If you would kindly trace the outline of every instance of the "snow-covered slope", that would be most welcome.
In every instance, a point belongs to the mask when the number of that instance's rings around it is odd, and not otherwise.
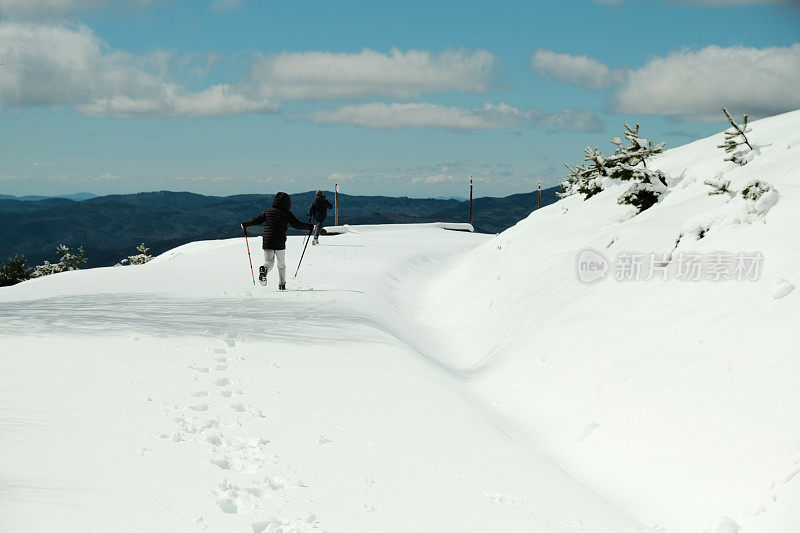
[[[785,533],[800,531],[800,290],[800,183],[800,111],[752,123],[756,155],[744,168],[723,161],[722,134],[672,150],[648,164],[670,174],[670,191],[658,205],[636,216],[616,199],[628,186],[617,184],[585,202],[573,196],[543,209],[497,237],[445,230],[439,225],[352,227],[309,248],[298,279],[292,278],[303,240],[288,239],[290,292],[278,293],[274,273],[267,289],[252,286],[243,239],[191,243],[141,266],[65,272],[0,290],[0,531],[346,531]],[[743,280],[680,280],[675,270],[694,254],[705,260],[704,278],[720,258],[759,260],[757,276],[741,271]],[[642,279],[650,267],[652,253],[668,279],[616,280],[635,276],[624,261],[642,260]],[[755,178],[774,188],[755,202],[737,193]],[[709,195],[704,180],[729,180],[737,196]],[[603,270],[581,270],[589,261],[608,270],[594,283],[581,282]],[[249,242],[258,266],[260,238]]]
[[[288,239],[289,292],[278,293],[273,275],[268,288],[253,287],[243,240],[198,242],[177,248],[144,265],[61,273],[0,290],[0,532],[190,531],[229,532],[483,531],[626,532],[643,531],[636,521],[575,480],[527,444],[511,439],[491,410],[477,401],[459,378],[434,362],[436,334],[414,318],[427,280],[488,237],[424,226],[357,227],[308,249],[298,279],[291,278],[302,248],[301,238]],[[257,262],[261,239],[252,238],[249,245]]]
[[[742,168],[724,160],[721,134],[670,150],[647,164],[671,175],[670,192],[661,203],[638,215],[616,201],[628,185],[614,185],[586,202],[572,196],[534,213],[514,227],[478,247],[437,283],[426,305],[425,321],[447,333],[446,362],[471,377],[482,398],[511,420],[574,477],[604,495],[644,523],[677,532],[728,531],[786,533],[800,531],[800,290],[800,141],[799,111],[753,122],[750,137],[759,150],[751,162]],[[606,278],[589,285],[578,280],[578,255],[589,248],[589,257],[608,264]],[[721,258],[759,267],[758,280],[739,272],[730,280],[709,280]],[[746,201],[737,193],[754,179],[767,181],[776,191],[758,202]],[[707,269],[698,281],[675,279],[693,252],[702,257]],[[710,195],[705,180],[728,179],[738,196]],[[660,261],[672,257],[664,282],[659,274],[647,282],[651,253]],[[642,259],[641,281],[621,281],[630,275],[636,258]]]

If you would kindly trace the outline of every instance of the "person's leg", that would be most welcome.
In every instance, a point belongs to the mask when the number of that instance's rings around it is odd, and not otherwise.
[[[286,271],[285,254],[285,250],[275,250],[274,253],[277,258],[277,267],[279,275],[279,280],[281,284],[285,284],[286,280]]]
[[[315,232],[313,242],[313,244],[318,244],[318,240],[322,227],[322,222],[319,221],[315,221]]]
[[[272,267],[274,263],[274,251],[272,250],[264,249],[264,265],[260,266],[259,271],[259,280],[262,285],[266,285],[267,274]]]
[[[265,257],[265,261],[264,265],[266,268],[267,272],[271,271],[274,266],[275,260],[275,250],[265,249],[264,252]]]

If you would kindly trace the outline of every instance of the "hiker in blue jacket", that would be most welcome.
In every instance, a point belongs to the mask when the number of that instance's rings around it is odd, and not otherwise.
[[[333,208],[333,206],[326,198],[322,190],[317,190],[315,199],[309,210],[308,216],[315,221],[315,226],[316,226],[314,238],[311,245],[316,245],[319,243],[318,239],[327,215],[327,210]]]

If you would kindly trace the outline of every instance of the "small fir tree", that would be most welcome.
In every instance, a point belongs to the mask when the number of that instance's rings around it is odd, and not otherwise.
[[[732,127],[724,132],[725,140],[723,144],[717,147],[724,149],[726,153],[732,154],[724,160],[727,160],[742,166],[746,164],[752,159],[754,148],[747,137],[746,134],[752,131],[748,126],[748,113],[743,113],[743,124],[739,125],[734,121],[727,109],[723,106],[722,110]],[[748,148],[740,148],[744,146]]]
[[[666,143],[662,142],[655,145],[650,140],[639,137],[639,124],[634,128],[624,123],[626,130],[624,134],[627,143],[620,137],[613,137],[610,141],[616,148],[613,154],[606,156],[597,148],[586,147],[585,152],[584,163],[573,168],[565,163],[569,171],[567,177],[561,184],[562,190],[561,197],[577,194],[583,194],[585,200],[603,190],[603,183],[605,179],[634,182],[628,190],[618,199],[619,203],[634,205],[640,212],[654,205],[667,190],[667,181],[663,172],[647,169],[646,161],[653,156],[662,153]]]
[[[31,278],[37,278],[57,273],[61,271],[58,264],[53,264],[46,260],[45,259],[44,263],[35,267],[31,274]]]
[[[618,198],[619,205],[632,205],[637,208],[637,212],[641,213],[656,204],[660,199],[668,190],[666,176],[662,171],[643,168],[633,168],[633,183],[629,189]]]
[[[651,140],[642,138],[639,135],[640,126],[637,122],[635,129],[630,127],[627,123],[623,123],[626,130],[624,136],[629,141],[630,145],[626,147],[621,147],[626,153],[627,159],[624,163],[631,166],[635,166],[641,164],[647,169],[646,161],[650,158],[662,153],[666,145],[666,142],[661,142],[654,146]]]
[[[121,261],[114,266],[135,265],[139,265],[144,264],[152,259],[152,256],[149,255],[149,248],[144,245],[142,242],[136,249],[139,253],[135,255],[129,256]]]
[[[735,196],[735,191],[730,189],[731,180],[724,180],[719,179],[715,180],[707,180],[703,183],[713,189],[707,193],[710,196],[717,195],[721,195],[725,194],[731,197]]]
[[[77,270],[87,262],[84,256],[84,251],[82,247],[79,248],[76,254],[72,254],[67,246],[61,244],[57,249],[60,259],[58,266],[60,267],[60,271],[68,271]]]
[[[18,256],[16,254],[13,258],[9,258],[0,268],[0,286],[11,286],[31,278],[31,269],[25,266],[26,262],[24,255]]]
[[[752,201],[754,202],[759,200],[761,196],[774,188],[768,183],[757,179],[751,181],[744,187],[740,193],[743,199]]]
[[[76,254],[72,254],[67,246],[62,244],[57,247],[57,252],[60,257],[59,263],[53,264],[46,260],[42,265],[37,265],[30,276],[36,278],[61,272],[77,270],[86,263],[83,247],[80,246]]]

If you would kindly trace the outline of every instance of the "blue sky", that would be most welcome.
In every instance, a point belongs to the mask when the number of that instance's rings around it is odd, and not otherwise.
[[[761,117],[800,108],[800,3],[792,0],[561,0],[557,2],[503,2],[500,6],[482,2],[279,2],[267,0],[0,0],[0,124],[3,130],[0,194],[121,193],[169,189],[220,195],[330,189],[336,181],[345,193],[427,196],[466,195],[468,176],[477,178],[477,194],[499,196],[554,185],[562,179],[562,162],[579,163],[584,146],[610,147],[608,139],[620,133],[623,122],[640,122],[644,135],[674,147],[725,128],[719,106]]]

